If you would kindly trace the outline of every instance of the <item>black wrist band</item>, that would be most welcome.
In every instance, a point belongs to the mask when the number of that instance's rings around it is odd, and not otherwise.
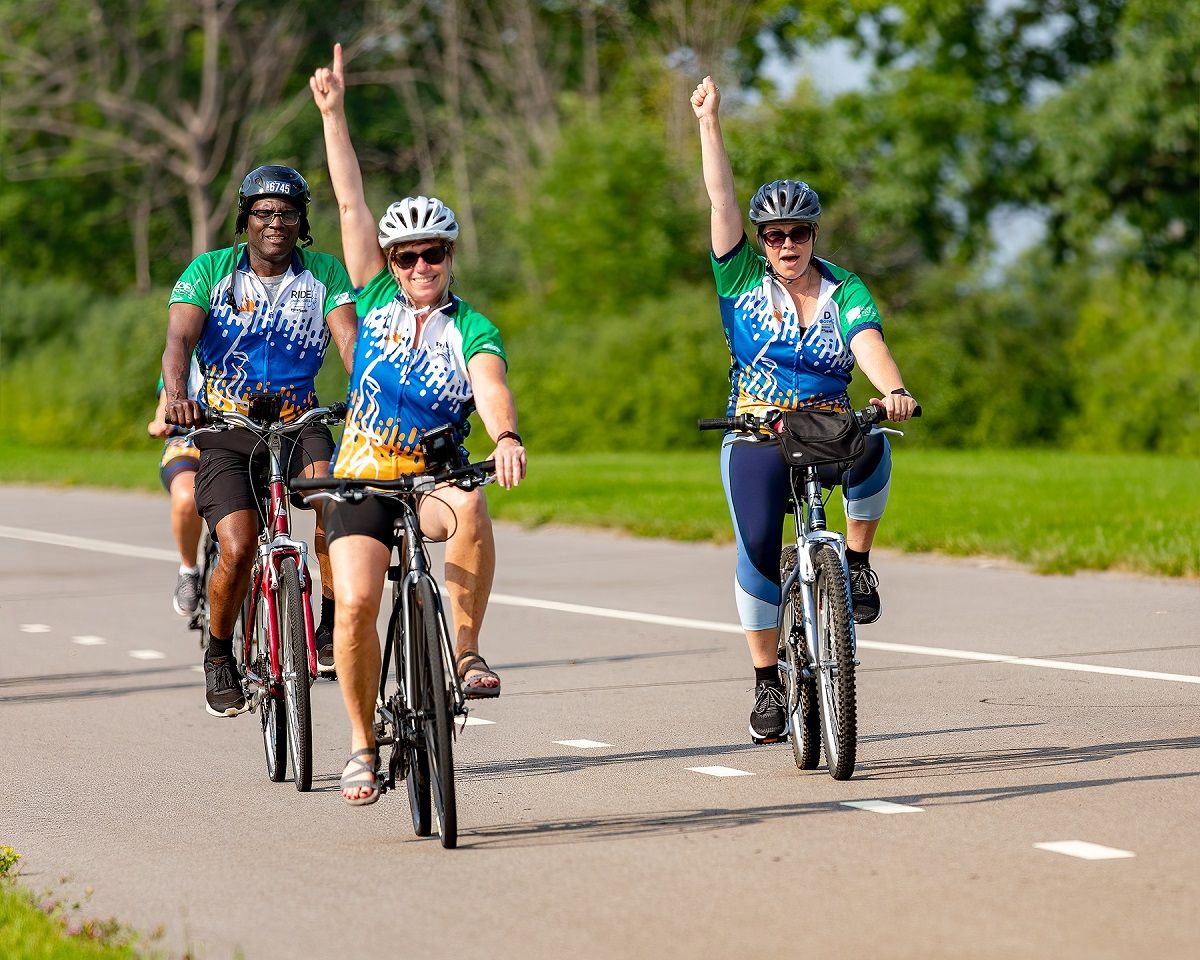
[[[507,438],[511,438],[515,440],[518,445],[524,446],[522,439],[519,434],[514,431],[503,431],[496,439],[497,443]]]
[[[911,398],[912,394],[905,388],[901,387],[893,390],[891,392],[892,395],[899,395],[906,396]]]

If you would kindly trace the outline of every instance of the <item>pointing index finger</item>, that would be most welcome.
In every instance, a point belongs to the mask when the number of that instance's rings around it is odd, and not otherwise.
[[[343,76],[343,60],[342,45],[339,43],[335,43],[333,53],[333,74],[340,80]]]

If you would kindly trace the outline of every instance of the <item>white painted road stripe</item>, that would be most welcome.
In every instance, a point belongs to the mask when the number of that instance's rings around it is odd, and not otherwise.
[[[67,547],[122,556],[169,561],[178,565],[179,561],[178,552],[167,550],[137,546],[15,527],[0,526],[0,537],[31,542]]]
[[[924,812],[922,808],[880,800],[844,801],[840,805],[882,814],[903,814]]]
[[[692,767],[686,768],[687,770],[715,777],[730,777],[753,776],[754,774],[744,771],[722,766],[707,766],[703,767]]]
[[[141,660],[151,660],[164,659],[166,655],[159,651],[145,649],[147,650],[131,650],[128,655],[133,658]]]
[[[104,645],[108,642],[104,638],[96,636],[85,635],[81,636],[76,636],[72,638],[72,643],[83,646],[93,646]]]
[[[42,624],[28,623],[30,624],[22,624],[18,627],[21,632],[34,634],[47,633],[51,630],[50,625]]]
[[[1200,676],[1168,673],[984,652],[875,641],[859,640],[858,647],[890,652],[1052,669],[1195,684],[1200,684]],[[494,604],[547,610],[559,612],[721,633],[742,634],[740,626],[726,623],[668,616],[492,593],[490,602]],[[0,537],[57,545],[133,557],[162,560],[177,564],[179,556],[175,552],[0,525]],[[42,630],[29,630],[25,632],[47,632],[49,628]],[[28,626],[37,627],[44,625],[22,625],[22,631]]]
[[[460,726],[475,725],[493,725],[495,721],[488,720],[481,718],[472,716],[468,716],[460,722]]]
[[[1133,852],[1122,850],[1088,842],[1087,841],[1063,841],[1035,843],[1034,847],[1040,849],[1088,860],[1099,860],[1132,858],[1137,855]]]
[[[579,748],[580,749],[590,749],[608,747],[614,746],[612,744],[585,739],[571,739],[567,740],[554,741],[555,744]]]

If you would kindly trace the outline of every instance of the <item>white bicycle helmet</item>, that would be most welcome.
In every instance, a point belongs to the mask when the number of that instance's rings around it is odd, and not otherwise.
[[[379,243],[381,248],[386,250],[395,245],[404,242],[428,239],[456,240],[459,233],[459,228],[453,211],[437,198],[418,196],[401,199],[391,204],[379,221]]]

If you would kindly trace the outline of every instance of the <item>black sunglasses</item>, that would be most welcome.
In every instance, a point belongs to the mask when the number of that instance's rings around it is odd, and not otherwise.
[[[428,265],[436,265],[445,261],[449,250],[444,246],[438,245],[419,250],[408,250],[392,255],[393,262],[403,269],[410,269],[415,266],[418,259],[423,259]]]
[[[765,244],[773,248],[781,247],[786,239],[791,239],[795,244],[800,245],[808,242],[814,236],[814,226],[809,223],[801,223],[786,232],[780,229],[771,229],[761,232],[761,238]]]
[[[275,217],[279,217],[285,225],[291,226],[299,223],[301,216],[300,211],[294,209],[284,210],[253,209],[248,212],[253,216],[264,226],[271,223]]]

